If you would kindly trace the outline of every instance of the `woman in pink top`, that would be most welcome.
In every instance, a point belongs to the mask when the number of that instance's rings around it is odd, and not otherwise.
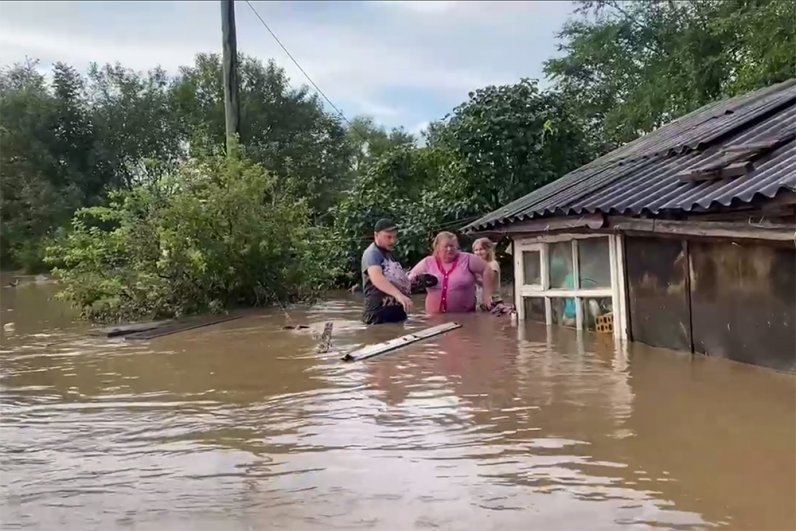
[[[433,254],[425,258],[412,269],[409,276],[412,280],[420,274],[430,274],[437,278],[436,286],[427,288],[425,308],[427,314],[457,313],[472,312],[476,310],[476,278],[482,275],[484,280],[483,301],[492,301],[493,272],[485,261],[473,254],[460,252],[458,241],[455,235],[449,232],[441,232],[435,238],[433,244]]]

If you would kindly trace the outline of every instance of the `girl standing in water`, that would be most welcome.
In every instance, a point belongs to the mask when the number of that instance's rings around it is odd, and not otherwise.
[[[460,251],[457,237],[451,232],[440,232],[433,241],[433,253],[419,262],[410,272],[410,281],[422,274],[428,274],[437,277],[437,285],[427,288],[425,308],[427,314],[459,313],[474,312],[477,307],[476,295],[477,277],[483,277],[483,297],[487,302],[492,300],[494,280],[494,272],[485,261],[473,254]]]
[[[492,300],[488,300],[483,297],[483,276],[476,277],[476,292],[478,304],[487,304],[491,302],[497,302],[501,300],[498,294],[500,286],[500,267],[495,257],[495,244],[488,238],[483,237],[476,240],[473,244],[473,250],[474,254],[486,262],[489,268],[493,271]]]

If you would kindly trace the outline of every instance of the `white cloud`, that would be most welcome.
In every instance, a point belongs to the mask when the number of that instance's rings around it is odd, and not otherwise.
[[[522,77],[540,77],[541,61],[554,53],[553,32],[560,26],[571,6],[564,2],[509,2],[494,4],[479,2],[408,2],[343,3],[329,7],[326,3],[298,2],[253,2],[258,11],[317,84],[347,116],[364,113],[387,125],[412,124],[438,118],[466,97],[468,91],[489,84],[513,82]],[[220,52],[220,27],[218,7],[216,2],[160,2],[57,2],[49,4],[10,2],[0,5],[0,63],[7,64],[29,57],[42,59],[43,66],[61,60],[83,69],[90,62],[118,62],[137,70],[147,70],[159,64],[170,72],[192,61],[197,52]],[[236,16],[239,51],[264,59],[273,58],[286,69],[295,84],[305,84],[306,79],[281,50],[243,2],[238,2]]]
[[[384,118],[393,118],[401,116],[402,112],[402,109],[392,106],[382,104],[362,98],[357,102],[361,110],[360,112],[364,114],[372,117],[379,121]]]
[[[412,127],[409,132],[417,136],[419,136],[426,131],[430,124],[430,121],[426,120],[419,123]]]
[[[399,8],[418,13],[438,13],[447,12],[463,2],[449,0],[443,0],[429,1],[421,0],[411,1],[395,0],[379,1],[377,0],[370,3],[378,4],[383,6]]]
[[[128,43],[100,42],[90,36],[69,34],[32,28],[17,28],[0,24],[0,63],[7,64],[22,60],[26,56],[33,58],[42,58],[46,63],[60,61],[83,67],[91,62],[121,62],[124,66],[137,70],[147,70],[159,64],[168,70],[175,71],[180,66],[189,62],[197,50],[178,43],[167,46],[146,43],[132,44]]]

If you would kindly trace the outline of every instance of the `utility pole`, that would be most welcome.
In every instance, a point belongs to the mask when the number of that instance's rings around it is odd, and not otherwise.
[[[233,140],[239,133],[239,111],[237,65],[237,51],[234,4],[234,0],[221,0],[223,59],[223,75],[225,123],[227,155],[229,156],[232,150]]]

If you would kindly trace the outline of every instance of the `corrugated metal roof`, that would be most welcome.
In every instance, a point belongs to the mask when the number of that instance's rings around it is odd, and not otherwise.
[[[468,225],[464,231],[475,231],[526,219],[558,215],[574,215],[593,213],[632,215],[684,211],[747,203],[760,196],[771,198],[782,190],[796,191],[796,140],[792,139],[756,161],[753,169],[742,177],[702,182],[683,182],[677,176],[679,172],[721,160],[721,147],[769,140],[796,128],[796,78],[782,83],[734,98],[710,104],[624,146],[499,209]]]

